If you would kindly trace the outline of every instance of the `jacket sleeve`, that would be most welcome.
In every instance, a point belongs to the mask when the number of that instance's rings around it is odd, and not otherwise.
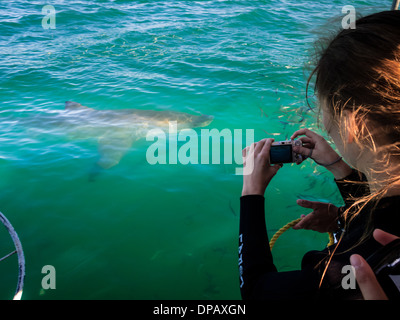
[[[259,278],[266,272],[277,271],[274,265],[272,255],[269,246],[265,218],[265,200],[263,196],[259,195],[248,195],[240,197],[240,215],[239,238],[239,277],[241,294],[243,299],[247,299],[251,298],[253,290]]]

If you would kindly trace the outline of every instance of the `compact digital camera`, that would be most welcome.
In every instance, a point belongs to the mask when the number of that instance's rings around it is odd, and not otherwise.
[[[302,146],[302,142],[299,140],[288,140],[282,141],[273,142],[271,146],[270,153],[270,164],[287,163],[298,163],[303,160],[302,155],[298,154],[293,151],[293,146]]]

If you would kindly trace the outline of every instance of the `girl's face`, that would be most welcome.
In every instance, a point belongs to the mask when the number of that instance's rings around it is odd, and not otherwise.
[[[328,109],[326,104],[321,104],[323,120],[323,124],[327,132],[332,139],[337,149],[341,155],[345,159],[348,164],[354,168],[361,170],[362,169],[362,165],[360,157],[361,153],[360,149],[357,145],[350,137],[352,133],[351,130],[354,130],[349,121],[342,115],[339,120],[335,119],[334,118],[331,111]]]

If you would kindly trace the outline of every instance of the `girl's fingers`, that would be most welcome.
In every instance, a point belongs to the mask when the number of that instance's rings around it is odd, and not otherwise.
[[[275,139],[270,138],[269,139],[265,139],[265,142],[261,151],[259,152],[261,153],[269,159],[269,155],[271,146],[274,140]]]
[[[315,202],[302,199],[298,199],[297,202],[298,205],[302,207],[311,209],[315,209]]]
[[[293,149],[297,154],[300,154],[305,157],[310,157],[310,156],[312,153],[313,148],[307,148],[303,146],[294,146]]]
[[[248,153],[248,151],[250,147],[247,147],[243,149],[242,152],[242,157],[246,157]]]
[[[257,143],[253,143],[249,146],[248,146],[242,150],[242,155],[243,157],[247,157],[250,153],[251,152],[255,150]]]
[[[291,227],[296,230],[301,229],[309,230],[311,228],[312,218],[311,214],[307,215],[306,216],[302,215],[302,220],[300,220],[295,226]]]
[[[242,150],[242,156],[244,160],[248,157],[251,152],[255,155],[253,156],[261,155],[264,157],[269,159],[269,154],[271,146],[274,140],[273,138],[266,138],[254,143],[247,147]],[[277,172],[281,166],[278,168],[277,166],[276,170]]]
[[[308,129],[304,128],[305,129],[301,129],[295,132],[291,137],[292,140],[296,138],[298,136],[304,135],[309,138],[314,139],[315,139],[319,137],[319,135],[315,133]]]
[[[361,256],[357,254],[353,254],[350,258],[350,264],[354,267],[356,279],[365,300],[387,300],[387,297],[385,293],[377,280],[373,271],[366,261]]]
[[[384,231],[380,229],[376,229],[373,233],[373,236],[376,241],[383,245],[386,245],[394,240],[398,238],[398,237]]]
[[[263,139],[261,140],[256,143],[255,150],[254,150],[257,155],[262,150],[267,139]]]
[[[305,147],[314,148],[315,146],[315,142],[311,139],[307,137],[304,136],[297,139],[301,141],[303,146]]]

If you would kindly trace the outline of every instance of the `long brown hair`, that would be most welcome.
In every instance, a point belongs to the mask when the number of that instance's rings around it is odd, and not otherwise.
[[[382,164],[382,170],[395,163],[400,164],[400,11],[383,11],[357,19],[355,29],[343,29],[327,42],[325,38],[317,42],[318,60],[307,81],[306,94],[307,103],[311,106],[308,100],[308,91],[311,81],[315,77],[314,92],[320,101],[324,101],[324,112],[328,111],[337,124],[345,111],[351,111],[360,129],[356,134],[356,142],[364,148],[369,148],[379,155],[379,160]],[[392,184],[400,181],[400,167],[397,174],[390,177],[385,182],[385,187],[370,194],[357,199],[350,199],[353,205],[344,212],[345,224],[345,229],[356,215],[368,204],[376,205]],[[353,248],[372,235],[372,224],[368,223],[363,236]],[[324,272],[328,269],[329,261]]]

